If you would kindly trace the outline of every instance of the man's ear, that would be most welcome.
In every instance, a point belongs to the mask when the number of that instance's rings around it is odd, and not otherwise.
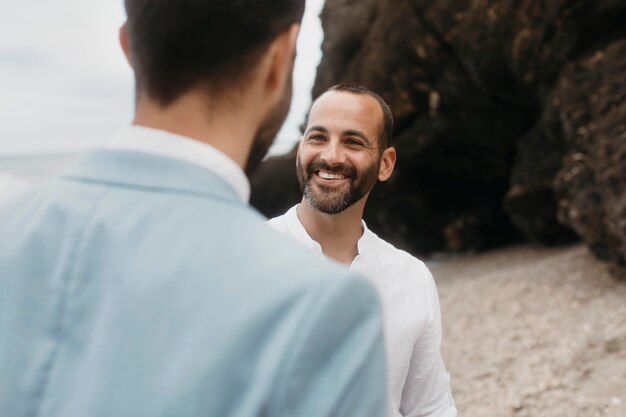
[[[128,63],[132,66],[132,57],[130,49],[130,44],[127,27],[127,21],[119,28],[119,40],[120,44]]]
[[[396,158],[396,151],[394,147],[389,147],[383,151],[379,168],[378,180],[382,182],[388,180],[392,174],[395,166]]]
[[[269,65],[265,84],[266,88],[270,94],[278,92],[282,93],[286,83],[291,79],[290,75],[293,70],[293,66],[295,58],[296,44],[300,26],[299,24],[292,24],[288,29],[284,31],[275,38],[268,49],[269,61]]]

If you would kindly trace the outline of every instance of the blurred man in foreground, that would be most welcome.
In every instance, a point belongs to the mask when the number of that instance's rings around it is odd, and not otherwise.
[[[368,229],[362,219],[363,211],[370,192],[377,181],[385,181],[391,176],[396,160],[395,150],[390,144],[393,127],[393,117],[389,107],[380,96],[361,86],[343,84],[332,88],[320,96],[312,105],[305,133],[298,147],[296,168],[303,195],[301,203],[291,208],[285,215],[269,220],[272,226],[303,244],[311,250],[339,262],[350,265],[350,269],[368,277],[378,288],[383,304],[389,388],[387,416],[456,416],[456,410],[450,391],[449,378],[439,352],[441,340],[441,322],[438,295],[432,275],[424,264],[416,258],[384,241]]]
[[[86,155],[59,176],[0,207],[0,416],[220,416],[381,416],[384,411],[384,357],[378,296],[372,285],[340,268],[324,264],[271,229],[247,204],[249,184],[244,172],[260,161],[288,112],[296,38],[304,6],[304,0],[180,0],[174,1],[126,0],[127,22],[120,31],[121,43],[135,74],[137,99],[134,125],[119,132],[104,149]]]

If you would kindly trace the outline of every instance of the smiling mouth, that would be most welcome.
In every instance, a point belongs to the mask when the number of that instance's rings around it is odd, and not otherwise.
[[[348,178],[347,176],[342,174],[329,172],[327,171],[323,171],[319,170],[321,171],[317,171],[317,175],[323,179],[330,180],[342,180]]]

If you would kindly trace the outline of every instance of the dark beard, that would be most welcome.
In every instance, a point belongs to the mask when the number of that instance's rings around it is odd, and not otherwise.
[[[290,72],[289,78],[286,83],[285,89],[282,97],[279,103],[272,109],[267,117],[258,129],[251,147],[244,171],[249,178],[263,160],[269,149],[273,143],[288,114],[292,97],[292,73]]]
[[[308,204],[316,210],[328,214],[338,214],[351,206],[361,199],[372,189],[376,182],[379,168],[379,164],[374,164],[359,174],[353,166],[349,166],[345,164],[340,164],[331,166],[324,162],[320,161],[316,161],[309,164],[306,170],[302,167],[299,155],[296,160],[296,167],[301,191]],[[347,185],[341,188],[333,187],[327,187],[317,184],[318,191],[314,189],[311,184],[311,179],[315,172],[321,170],[323,170],[347,176],[349,181]]]

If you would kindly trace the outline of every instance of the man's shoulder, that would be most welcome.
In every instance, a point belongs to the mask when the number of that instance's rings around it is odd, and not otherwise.
[[[422,271],[428,271],[428,268],[422,260],[404,250],[398,248],[391,243],[381,238],[371,230],[367,229],[368,241],[371,246],[371,250],[376,254],[377,258],[390,262],[396,265],[401,265],[405,267],[412,267]]]
[[[436,291],[436,284],[434,278],[427,265],[421,260],[404,250],[400,249],[369,231],[369,258],[367,262],[367,274],[374,277],[373,280],[378,283],[381,288],[380,292],[393,291],[401,287],[404,294],[402,298],[412,305],[419,304],[430,305],[432,296]]]

